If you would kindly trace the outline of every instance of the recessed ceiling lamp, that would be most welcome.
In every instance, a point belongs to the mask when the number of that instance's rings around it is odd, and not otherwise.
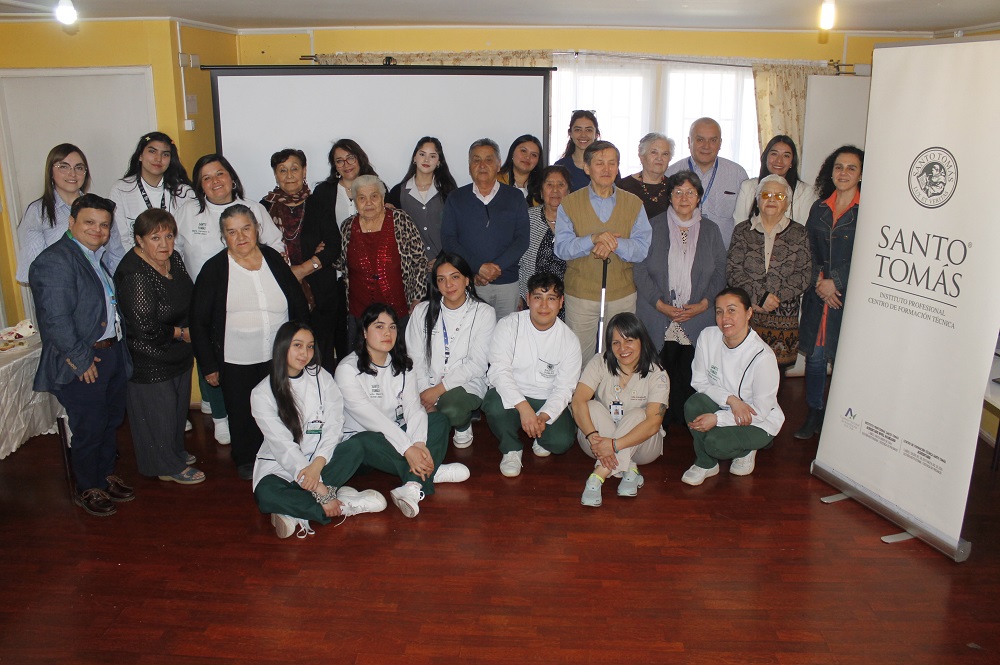
[[[77,12],[71,0],[59,0],[54,12],[56,19],[60,22],[66,25],[73,25],[77,20]]]
[[[835,4],[834,0],[823,0],[820,13],[820,29],[826,31],[831,30],[834,26],[836,14]]]

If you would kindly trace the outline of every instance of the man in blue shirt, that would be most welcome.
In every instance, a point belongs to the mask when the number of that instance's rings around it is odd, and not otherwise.
[[[76,503],[93,516],[107,516],[116,513],[115,502],[132,501],[135,492],[114,473],[117,450],[116,431],[125,416],[126,384],[131,371],[131,360],[123,338],[123,328],[117,306],[112,276],[101,262],[111,233],[115,203],[96,194],[84,194],[72,204],[67,234],[39,254],[29,268],[29,279],[35,304],[37,325],[42,341],[42,350],[33,390],[53,393],[66,410],[73,435],[71,454],[73,473],[77,488]]]

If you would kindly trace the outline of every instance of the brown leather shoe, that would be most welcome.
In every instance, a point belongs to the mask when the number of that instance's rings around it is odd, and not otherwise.
[[[92,488],[85,491],[75,497],[75,503],[81,507],[89,514],[100,517],[109,516],[115,514],[117,510],[111,500],[107,493],[102,490]]]
[[[123,482],[118,476],[112,475],[105,477],[108,483],[108,487],[105,491],[112,502],[127,502],[131,501],[135,498],[134,489]]]

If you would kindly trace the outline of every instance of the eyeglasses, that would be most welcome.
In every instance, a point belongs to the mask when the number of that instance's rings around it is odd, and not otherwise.
[[[353,164],[357,163],[357,157],[352,154],[348,154],[348,156],[344,158],[340,159],[335,159],[334,163],[336,167],[341,167],[347,164]]]
[[[775,199],[779,201],[784,201],[787,197],[787,193],[762,191],[759,197],[764,200],[770,200]]]
[[[72,165],[65,162],[59,162],[54,165],[56,169],[65,174],[74,171],[79,174],[86,174],[88,170],[87,167],[82,164]]]
[[[678,198],[695,198],[698,196],[698,192],[693,189],[675,189],[671,192],[671,196]]]

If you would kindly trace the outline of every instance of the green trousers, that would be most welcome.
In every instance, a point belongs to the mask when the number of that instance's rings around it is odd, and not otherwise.
[[[301,488],[297,482],[290,482],[273,475],[266,475],[258,484],[253,493],[260,512],[267,514],[276,513],[326,524],[332,520],[325,515],[322,506],[317,503],[311,493]],[[337,445],[331,458],[320,473],[323,484],[337,488],[345,484],[356,472],[363,462],[364,452],[362,446],[352,438]]]
[[[463,387],[459,386],[444,392],[437,402],[437,410],[447,417],[451,427],[461,430],[467,428],[471,421],[472,413],[482,405],[482,399],[466,391]]]
[[[505,409],[501,398],[495,388],[490,388],[483,399],[482,408],[487,418],[490,429],[499,441],[499,449],[502,454],[523,449],[519,436],[521,429],[521,419],[517,409]],[[544,448],[552,453],[563,454],[573,445],[576,427],[570,413],[570,409],[566,408],[556,420],[548,424],[538,442]],[[546,400],[525,398],[535,412],[542,407]]]
[[[424,494],[428,496],[434,493],[433,475],[425,480],[410,471],[409,464],[403,455],[396,450],[381,432],[361,432],[351,437],[348,441],[358,443],[363,451],[363,465],[398,476],[404,484],[413,481],[421,484]],[[444,459],[447,449],[450,426],[447,417],[438,412],[428,414],[428,429],[426,445],[433,458],[435,472]]]
[[[705,469],[712,469],[719,460],[733,459],[746,456],[753,450],[758,450],[766,446],[774,437],[757,426],[733,426],[721,427],[717,426],[706,432],[690,430],[694,440],[694,448],[696,456],[695,465]],[[718,412],[722,407],[703,393],[695,393],[685,403],[684,408],[685,420],[689,423],[702,414]]]

